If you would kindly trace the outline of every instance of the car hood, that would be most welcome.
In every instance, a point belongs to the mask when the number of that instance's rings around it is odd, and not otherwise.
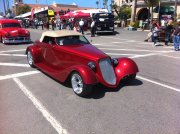
[[[26,30],[22,28],[6,28],[1,30],[5,33],[9,33],[11,37],[12,36],[26,36],[28,34],[28,30]]]
[[[105,53],[98,49],[94,46],[90,44],[87,44],[83,45],[73,45],[65,46],[68,51],[70,51],[70,53],[72,53],[76,54],[80,56],[86,57],[90,59],[98,60],[99,59],[108,57],[109,56],[105,54]]]

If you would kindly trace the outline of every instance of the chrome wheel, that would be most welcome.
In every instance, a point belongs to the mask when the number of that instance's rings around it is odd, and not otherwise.
[[[73,89],[76,94],[81,94],[83,91],[83,81],[81,77],[78,73],[74,73],[71,78],[71,82],[72,86]]]
[[[33,54],[29,51],[28,50],[27,57],[28,63],[31,67],[35,66],[32,64],[34,63],[32,55]]]

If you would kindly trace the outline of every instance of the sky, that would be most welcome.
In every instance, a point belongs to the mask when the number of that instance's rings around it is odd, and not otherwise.
[[[70,4],[75,3],[79,6],[82,7],[90,7],[97,8],[96,1],[98,0],[23,0],[24,4],[37,4],[35,3],[42,4],[46,4],[50,5],[54,2],[58,4],[68,4],[72,5]],[[3,0],[0,0],[0,12],[4,12],[3,4]],[[11,8],[14,2],[14,0],[9,0],[10,8]],[[99,0],[100,2],[99,7],[100,5],[102,9],[103,5],[103,0]],[[108,0],[108,5],[110,5],[110,1],[112,0]]]

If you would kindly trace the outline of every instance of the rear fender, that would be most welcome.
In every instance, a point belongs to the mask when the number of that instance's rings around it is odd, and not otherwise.
[[[115,67],[115,71],[118,81],[119,81],[124,77],[128,75],[135,74],[138,72],[139,72],[138,66],[137,65],[132,59],[128,58],[119,58],[118,60],[119,62],[117,66]]]
[[[26,55],[29,50],[32,54],[34,62],[34,64],[41,62],[43,58],[42,57],[42,51],[40,47],[36,46],[31,46],[27,47],[26,51]]]
[[[82,76],[83,80],[84,83],[87,84],[97,84],[98,82],[97,78],[96,77],[95,73],[90,67],[83,65],[78,65],[74,67],[73,66],[73,71],[72,72],[76,71]]]

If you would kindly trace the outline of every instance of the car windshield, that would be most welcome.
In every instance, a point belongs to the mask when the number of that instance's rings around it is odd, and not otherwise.
[[[19,27],[21,27],[19,23],[5,23],[1,26],[4,28]]]
[[[80,35],[75,35],[77,36],[69,36],[61,37],[57,37],[56,42],[57,40],[58,45],[67,45],[82,44],[89,44],[89,42],[85,37]]]

